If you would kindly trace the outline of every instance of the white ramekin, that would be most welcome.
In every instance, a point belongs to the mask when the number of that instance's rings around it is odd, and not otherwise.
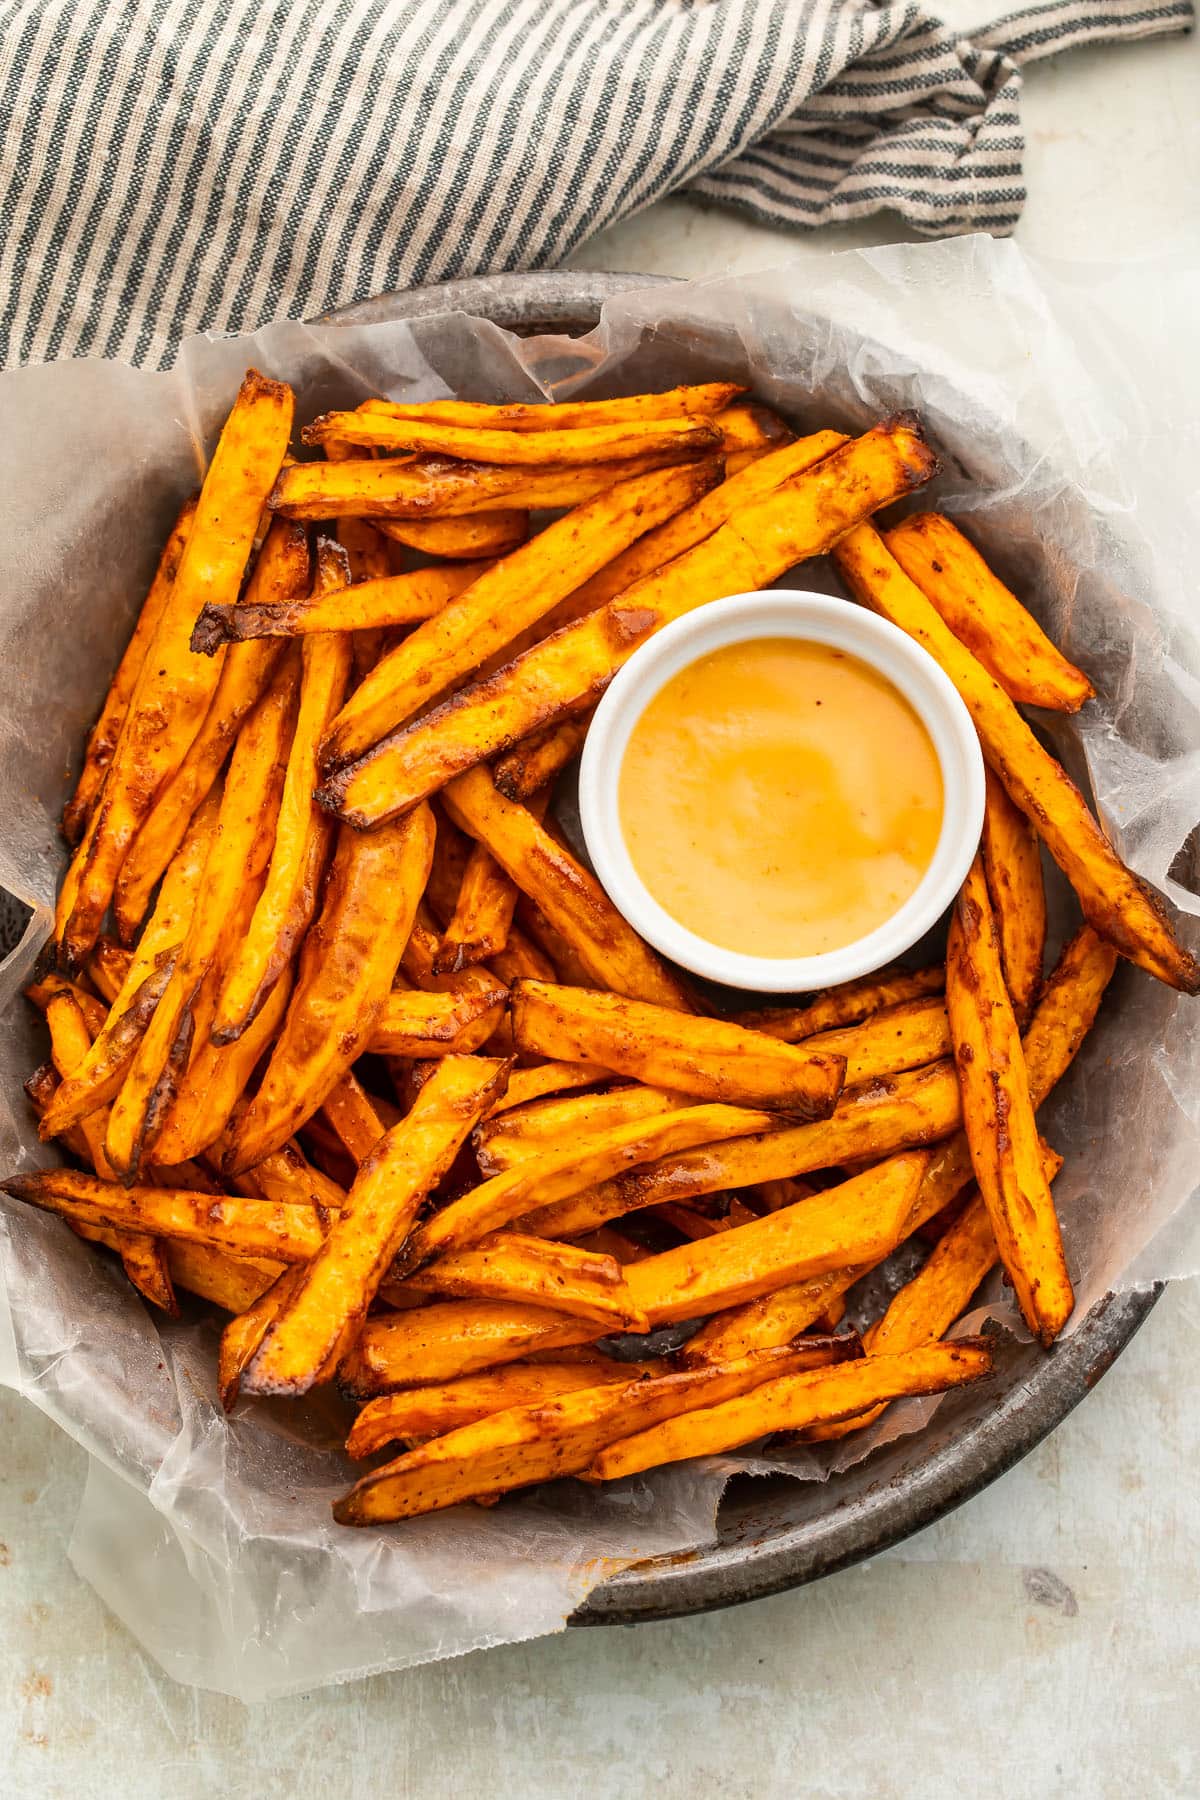
[[[891,623],[846,600],[804,591],[768,590],[710,602],[672,622],[641,646],[614,679],[600,702],[587,735],[580,769],[579,804],[584,836],[596,873],[617,908],[653,946],[682,967],[717,982],[757,992],[807,993],[871,973],[902,955],[934,925],[956,895],[978,845],[984,810],[984,765],[976,732],[958,692],[928,653]],[[892,917],[866,935],[837,950],[795,958],[758,957],[717,946],[680,925],[651,895],[633,865],[621,829],[618,804],[619,773],[631,731],[646,706],[668,680],[697,659],[733,643],[772,637],[799,639],[844,650],[882,674],[908,701],[928,729],[940,764],[944,791],[943,824],[932,861],[916,890]]]

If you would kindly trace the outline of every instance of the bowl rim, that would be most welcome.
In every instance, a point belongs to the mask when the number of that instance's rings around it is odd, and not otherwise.
[[[688,971],[723,985],[758,994],[809,993],[869,975],[906,955],[949,909],[973,859],[982,831],[985,793],[983,755],[970,716],[956,689],[928,652],[889,621],[843,598],[806,590],[770,588],[714,600],[677,618],[643,642],[605,690],[588,729],[579,775],[579,820],[596,875],[619,910],[655,948]],[[719,649],[780,638],[839,651],[884,678],[923,724],[940,767],[943,791],[942,817],[933,854],[918,883],[896,911],[859,938],[819,954],[759,957],[704,939],[672,916],[646,887],[631,856],[620,822],[620,770],[633,730],[651,702],[672,678]]]
[[[571,1625],[627,1625],[701,1613],[765,1597],[812,1582],[884,1551],[966,1502],[1030,1453],[1092,1390],[1143,1324],[1167,1285],[1161,1281],[1149,1287],[1105,1296],[1056,1347],[979,1422],[910,1470],[838,1501],[828,1512],[776,1530],[748,1547],[727,1534],[693,1552],[645,1560],[606,1578],[568,1618]],[[617,272],[561,271],[477,276],[404,292],[386,293],[325,314],[317,324],[351,325],[467,313],[523,335],[557,332],[575,336],[596,327],[605,301],[630,291],[675,285],[675,277]]]

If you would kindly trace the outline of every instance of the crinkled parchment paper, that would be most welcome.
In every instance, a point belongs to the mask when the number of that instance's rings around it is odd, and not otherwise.
[[[932,496],[970,529],[1102,694],[1080,721],[1047,721],[1055,747],[1090,786],[1125,857],[1194,916],[1200,901],[1168,873],[1200,815],[1200,660],[1195,573],[1200,432],[1173,353],[1200,314],[1200,264],[1134,271],[1031,268],[1013,246],[979,238],[834,256],[821,269],[635,292],[612,305],[589,339],[518,339],[461,315],[359,328],[280,326],[239,341],[192,340],[174,371],[155,375],[95,361],[28,369],[0,377],[0,646],[8,681],[0,735],[0,884],[35,908],[25,940],[0,971],[0,1164],[12,1170],[41,1160],[20,1086],[45,1044],[18,991],[47,929],[62,853],[55,826],[67,785],[175,509],[196,476],[247,364],[293,382],[302,418],[367,396],[521,398],[612,393],[735,373],[804,426],[858,427],[901,406],[919,408],[947,466]],[[787,1456],[679,1468],[600,1492],[564,1483],[490,1510],[468,1508],[372,1533],[335,1529],[328,1502],[349,1480],[332,1401],[296,1414],[256,1405],[227,1421],[215,1401],[215,1323],[158,1325],[115,1273],[52,1218],[6,1201],[0,1208],[0,1376],[60,1423],[93,1457],[72,1557],[148,1650],[176,1677],[252,1699],[553,1631],[605,1572],[638,1558],[704,1544],[728,1469],[788,1466]],[[1200,1172],[1200,1039],[1188,1001],[1123,967],[1099,1024],[1043,1118],[1048,1137],[1069,1156],[1056,1190],[1083,1311],[1110,1288],[1192,1271],[1197,1261],[1184,1206]],[[829,1476],[829,1453],[792,1458],[795,1474]],[[829,569],[814,564],[804,582],[837,588]],[[924,1415],[894,1408],[888,1435]]]

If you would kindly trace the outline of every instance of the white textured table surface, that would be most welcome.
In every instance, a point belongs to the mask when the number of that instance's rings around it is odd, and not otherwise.
[[[807,1589],[723,1614],[635,1629],[580,1632],[256,1708],[180,1688],[160,1674],[69,1567],[64,1553],[84,1469],[80,1452],[31,1409],[0,1393],[0,1793],[5,1800],[210,1795],[336,1799],[362,1795],[629,1796],[916,1796],[931,1800],[960,1791],[1033,1796],[1186,1796],[1200,1792],[1200,1711],[1194,1673],[1200,1650],[1200,1507],[1193,1473],[1200,1462],[1200,1292],[1192,1285],[1171,1290],[1102,1385],[1038,1452],[962,1510],[879,1560]],[[1200,39],[1083,53],[1030,74],[1025,101],[1030,202],[1017,239],[1041,254],[1106,261],[1175,249],[1195,231],[1200,175]],[[896,236],[879,222],[799,240],[670,201],[591,242],[577,266],[704,276],[776,266]],[[957,0],[941,9],[959,23],[981,15]]]

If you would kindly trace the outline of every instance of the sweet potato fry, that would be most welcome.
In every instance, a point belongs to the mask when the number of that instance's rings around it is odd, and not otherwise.
[[[113,917],[121,944],[134,944],[154,890],[178,852],[196,809],[218,787],[220,770],[245,717],[262,696],[278,666],[281,645],[243,646],[223,662],[220,681],[200,730],[175,774],[167,781],[133,841],[117,879],[113,900]]]
[[[767,446],[722,456],[726,479],[709,495],[637,541],[553,608],[537,625],[514,640],[506,654],[481,665],[474,680],[480,684],[500,672],[501,668],[563,629],[588,617],[702,541],[728,520],[736,505],[746,505],[755,494],[766,495],[789,475],[815,464],[846,440],[838,434],[825,433],[792,447],[786,455]],[[757,487],[743,488],[740,498],[723,500],[732,478],[761,461],[765,467]]]
[[[597,985],[664,1006],[690,1010],[688,991],[616,910],[594,877],[525,809],[499,796],[488,770],[479,767],[457,780],[446,797],[454,819],[486,846],[522,892],[532,898],[571,947]]]
[[[720,448],[723,439],[714,421],[692,418],[624,421],[556,430],[553,434],[458,426],[438,421],[406,419],[375,411],[331,412],[303,427],[303,442],[319,446],[331,437],[354,447],[454,458],[461,462],[503,466],[564,468],[621,462],[657,454],[695,454]],[[736,439],[745,422],[739,419],[729,432]],[[731,447],[746,447],[739,441]]]
[[[52,1002],[58,997],[69,997],[75,1002],[82,1016],[89,1034],[98,1033],[106,1021],[108,1011],[103,1002],[78,983],[49,970],[41,979],[30,983],[24,990],[25,997],[44,1014],[48,1014]]]
[[[200,1042],[193,1041],[192,1055],[168,1106],[154,1145],[156,1160],[171,1164],[194,1158],[210,1148],[226,1130],[254,1072],[282,1028],[292,991],[292,972],[284,970],[252,1024],[233,1044],[217,1046],[206,1032]]]
[[[541,432],[677,418],[705,418],[726,408],[745,389],[734,383],[714,382],[608,400],[549,403],[483,403],[446,400],[399,403],[377,398],[363,402],[358,411],[404,420],[427,421],[463,429],[480,428],[518,432]]]
[[[57,1072],[51,1063],[45,1063],[38,1066],[22,1085],[25,1093],[39,1119],[43,1117],[61,1083]],[[86,1164],[90,1159],[88,1144],[79,1126],[75,1125],[66,1129],[57,1141],[80,1161]]]
[[[336,539],[346,553],[352,585],[388,578],[393,572],[393,559],[388,540],[371,522],[360,519],[340,519],[336,521]],[[355,631],[351,641],[354,679],[359,680],[372,668],[391,643],[391,631],[385,627],[369,627]]]
[[[268,1151],[279,1148],[317,1109],[370,1041],[416,913],[432,861],[435,826],[429,808],[419,808],[392,828],[367,835],[343,831],[338,841],[318,915],[305,940],[287,1017],[256,1096],[237,1124],[225,1160],[229,1175],[254,1167]]]
[[[729,1201],[729,1210],[723,1217],[709,1216],[684,1205],[665,1204],[654,1209],[653,1218],[668,1226],[680,1236],[691,1243],[714,1236],[740,1225],[752,1222],[760,1216],[734,1196]]]
[[[1093,1023],[1106,988],[1116,968],[1116,950],[1092,928],[1084,926],[1065,947],[1055,969],[1046,982],[1022,1042],[1030,1094],[1035,1108],[1040,1106],[1070,1064]]]
[[[511,801],[527,803],[557,777],[581,751],[590,719],[590,713],[582,717],[564,719],[537,732],[516,745],[495,763],[493,773],[498,791]]]
[[[440,974],[458,973],[470,965],[485,961],[506,947],[518,896],[515,885],[483,844],[476,842],[470,854],[454,912],[447,926],[435,959],[434,968]]]
[[[812,1183],[797,1177],[790,1177],[755,1184],[752,1190],[755,1209],[759,1215],[776,1211],[783,1207],[811,1197],[818,1190]]]
[[[132,961],[132,953],[121,946],[112,937],[101,935],[88,961],[87,974],[97,991],[110,1007],[117,999],[128,977]]]
[[[790,1045],[725,1021],[695,1017],[618,995],[534,982],[521,982],[512,995],[514,1040],[519,1051],[565,1060],[598,1063],[619,1074],[659,1087],[731,1104],[782,1110],[800,1118],[827,1118],[836,1103],[846,1069],[844,1056]]]
[[[400,1281],[389,1279],[383,1291],[390,1302],[402,1295],[406,1304],[422,1294],[435,1294],[444,1299],[477,1297],[546,1306],[602,1322],[619,1314],[637,1320],[639,1329],[645,1330],[645,1320],[634,1314],[623,1284],[622,1265],[609,1252],[571,1244],[560,1244],[508,1230],[486,1236],[471,1248],[450,1253]],[[588,1306],[560,1305],[541,1284],[555,1274],[588,1295]],[[539,1293],[521,1291],[530,1280],[539,1285]]]
[[[284,1204],[316,1207],[330,1213],[339,1213],[345,1203],[346,1191],[309,1162],[294,1143],[290,1143],[263,1157],[250,1174],[233,1178],[230,1184],[234,1191],[246,1197],[259,1197]],[[227,1146],[224,1138],[219,1144],[222,1150]]]
[[[847,440],[834,433],[823,433],[781,452],[764,445],[742,452],[725,453],[722,459],[727,479],[706,496],[636,542],[561,601],[532,628],[514,639],[504,654],[479,665],[473,680],[481,685],[526,652],[539,647],[549,637],[597,612],[601,606],[615,600],[623,605],[626,592],[711,535],[740,506],[743,510],[754,499],[768,495],[788,477],[811,467]],[[744,485],[728,479],[761,461],[762,475]],[[585,700],[579,707],[591,710]]]
[[[949,1060],[844,1092],[830,1118],[667,1157],[583,1191],[561,1204],[543,1206],[523,1220],[522,1228],[546,1236],[574,1237],[634,1210],[890,1154],[901,1149],[934,1142],[957,1129],[962,1118],[955,1067]]]
[[[216,1197],[220,1192],[219,1184],[202,1159],[189,1159],[179,1164],[170,1166],[154,1163],[149,1165],[148,1174],[151,1185],[176,1189],[186,1189]]]
[[[723,409],[711,420],[720,434],[722,452],[727,455],[759,454],[794,442],[795,434],[779,415],[770,408],[758,401],[741,401]]]
[[[518,894],[517,886],[481,841],[472,846],[464,869],[454,909],[433,959],[433,970],[440,974],[454,974],[475,963],[485,961],[505,949],[513,923]],[[528,802],[531,815],[541,824],[550,800],[549,790],[543,790]]]
[[[421,903],[401,959],[402,975],[428,994],[451,998],[460,1009],[463,1020],[475,1021],[469,1030],[476,1040],[470,1047],[476,1048],[499,1027],[508,999],[508,988],[489,969],[475,966],[443,973],[437,969],[440,940],[433,917],[426,905]]]
[[[323,1111],[318,1111],[306,1124],[303,1130],[305,1154],[322,1173],[345,1190],[352,1184],[356,1165],[325,1118]]]
[[[554,981],[558,979],[558,970],[548,956],[514,923],[509,928],[507,940],[503,948],[492,952],[489,958],[489,965],[498,978],[510,989],[520,979]]]
[[[648,1329],[646,1318],[637,1311],[622,1280],[620,1265],[609,1256],[512,1232],[502,1232],[470,1248],[440,1258],[418,1274],[405,1279],[407,1289],[445,1297],[468,1297],[539,1305],[594,1322],[611,1331]]]
[[[508,509],[475,514],[467,513],[451,517],[422,520],[376,519],[372,524],[384,537],[427,556],[469,562],[493,559],[507,554],[524,543],[529,534],[529,515],[526,510]]]
[[[712,1317],[683,1347],[680,1360],[688,1366],[711,1361],[720,1362],[775,1345],[789,1343],[822,1319],[864,1272],[858,1268],[835,1270],[794,1283],[787,1283],[773,1291],[724,1310]]]
[[[895,970],[844,983],[800,1007],[776,1006],[736,1014],[738,1022],[747,1027],[794,1043],[830,1030],[856,1025],[881,1010],[944,992],[944,965],[940,964],[916,971]]]
[[[163,786],[129,850],[118,877],[114,895],[114,913],[123,944],[132,942],[153,890],[179,848],[194,812],[214,785],[242,723],[271,680],[283,649],[278,643],[262,642],[229,649],[223,659],[217,686],[197,734],[177,770]],[[268,531],[245,590],[248,604],[283,604],[307,590],[310,574],[307,534],[302,527],[278,520]]]
[[[1116,950],[1086,925],[1065,947],[1054,971],[1045,985],[1022,1043],[1031,1100],[1036,1110],[1066,1072],[1092,1024],[1117,962]],[[974,1175],[966,1133],[959,1131],[937,1147],[914,1206],[913,1228],[933,1217],[962,1193]],[[1042,1145],[1043,1162],[1052,1154]]]
[[[175,958],[189,929],[195,904],[219,818],[220,794],[213,792],[195,814],[180,850],[166,872],[152,916],[133,955],[126,979],[86,1057],[70,1080],[62,1083],[41,1126],[46,1138],[56,1136],[117,1095],[127,1068],[172,975]]]
[[[965,1132],[959,1130],[933,1147],[931,1159],[918,1191],[909,1225],[910,1233],[919,1229],[956,1202],[973,1182],[974,1176]]]
[[[367,1048],[374,1054],[417,1060],[469,1054],[488,1042],[504,1015],[507,993],[482,971],[478,971],[488,985],[480,984],[459,992],[430,992],[394,988],[386,998],[374,1026]]]
[[[126,853],[163,783],[180,765],[210,702],[220,674],[220,661],[194,658],[189,645],[191,625],[204,602],[235,598],[253,542],[262,508],[284,457],[293,415],[292,390],[250,370],[226,422],[205,477],[188,540],[136,686],[95,817],[97,826],[60,947],[68,966],[81,967],[96,939]]]
[[[233,954],[223,982],[212,1025],[213,1044],[230,1044],[251,1024],[290,961],[313,916],[329,846],[330,822],[313,803],[318,746],[344,695],[352,664],[348,633],[330,630],[304,639],[301,654],[302,671],[297,716],[289,751],[268,871],[247,932]],[[318,543],[315,592],[324,593],[348,572],[344,552],[325,538]]]
[[[196,501],[193,497],[184,503],[163,550],[155,575],[133,631],[115,673],[99,717],[88,738],[83,764],[73,795],[63,811],[62,828],[68,843],[77,846],[86,831],[102,788],[151,642],[169,597],[196,510]]]
[[[512,1303],[444,1301],[409,1312],[368,1318],[357,1343],[340,1365],[338,1383],[352,1397],[363,1399],[419,1384],[449,1381],[495,1366],[510,1364],[531,1353],[541,1357],[564,1348],[587,1344],[606,1334],[607,1327],[544,1308]]]
[[[102,1024],[88,1008],[89,1026],[95,1026],[91,1049],[70,1080],[61,1084],[52,1104],[54,1111],[45,1116],[39,1128],[44,1141],[65,1134],[78,1122],[102,1109],[119,1092],[127,1067],[173,973],[176,952],[165,952],[158,968],[142,982],[114,1022],[112,1008]]]
[[[561,1395],[610,1383],[627,1384],[633,1372],[642,1372],[640,1366],[611,1360],[605,1370],[591,1364],[579,1366],[549,1363],[514,1364],[440,1384],[381,1396],[363,1406],[356,1418],[347,1441],[347,1453],[357,1460],[371,1457],[392,1442],[435,1437],[508,1408],[535,1404]]]
[[[1041,985],[1047,926],[1046,903],[1037,833],[1027,817],[1017,808],[992,770],[986,769],[986,801],[981,846],[984,868],[998,932],[1005,980],[1019,1025],[1026,1024]]]
[[[225,642],[332,632],[338,633],[414,624],[432,618],[480,575],[479,563],[423,568],[400,574],[387,574],[350,583],[348,575],[342,583],[276,604],[258,604],[248,592],[246,601],[231,605],[207,605],[197,621],[191,637],[193,651],[211,655]]]
[[[689,1107],[648,1119],[635,1119],[597,1134],[585,1144],[570,1144],[529,1159],[483,1183],[442,1208],[416,1230],[405,1249],[404,1268],[414,1268],[434,1256],[468,1245],[522,1217],[535,1202],[543,1207],[662,1153],[668,1145],[678,1149],[769,1129],[774,1115],[759,1110],[715,1104]]]
[[[190,1008],[192,1048],[188,1064],[189,1071],[198,1067],[203,1048],[218,1056],[232,1045],[213,1041],[212,1032],[218,1000],[226,973],[239,945],[245,943],[266,879],[267,867],[256,858],[245,886],[235,896],[216,956],[211,960],[198,988]],[[255,1034],[260,1051],[271,1039],[257,1030]],[[248,1073],[254,1065],[243,1058],[240,1066]],[[272,986],[262,1010],[267,1010],[274,993]],[[276,1036],[280,1021],[278,1012],[272,1009],[276,1022]],[[290,978],[295,972],[290,965],[283,973]]]
[[[1086,676],[1065,658],[1018,599],[993,573],[980,553],[949,519],[933,512],[910,516],[883,537],[888,550],[952,631],[1015,702],[1065,712],[1076,712],[1096,691]]]
[[[151,1234],[119,1232],[113,1234],[113,1246],[120,1255],[124,1272],[137,1292],[158,1309],[172,1317],[178,1317],[179,1307],[172,1280],[165,1245]]]
[[[321,1111],[356,1164],[363,1163],[384,1135],[387,1128],[370,1096],[366,1093],[352,1071],[348,1071],[325,1098]]]
[[[540,534],[480,575],[474,583],[419,626],[378,665],[345,705],[321,750],[326,771],[358,758],[392,730],[531,627],[576,585],[580,576],[592,573],[638,536],[691,503],[719,478],[719,465],[706,464],[661,470],[620,482],[546,527]],[[520,438],[513,441],[542,442],[542,437]]]
[[[895,1294],[882,1318],[872,1329],[869,1340],[872,1354],[896,1354],[940,1339],[965,1310],[984,1279],[999,1259],[987,1207],[977,1193],[941,1238],[918,1274]],[[1046,1172],[1051,1180],[1062,1160],[1053,1155]]]
[[[856,521],[928,480],[938,464],[910,417],[884,424],[833,451],[814,467],[786,481],[759,500],[738,509],[729,522],[664,569],[635,583],[609,604],[529,650],[498,673],[463,690],[399,732],[362,763],[341,771],[321,790],[324,801],[353,823],[367,828],[444,786],[453,775],[507,748],[536,729],[596,699],[638,644],[664,623],[716,597],[765,586],[793,565],[828,550]]]
[[[268,1330],[298,1290],[306,1277],[307,1265],[300,1264],[282,1269],[277,1277],[247,1309],[229,1321],[222,1333],[218,1357],[218,1390],[223,1408],[230,1412],[239,1397],[243,1375],[260,1348]]]
[[[872,1328],[866,1340],[872,1355],[896,1355],[940,1339],[966,1309],[972,1297],[999,1258],[986,1207],[977,1193],[944,1233],[918,1274],[895,1294],[882,1318]],[[853,1418],[817,1427],[807,1434],[813,1441],[834,1439],[867,1427],[886,1409],[881,1404]],[[1043,1168],[1051,1182],[1061,1167],[1063,1159],[1047,1147],[1043,1147]]]
[[[949,1060],[844,1092],[830,1119],[669,1157],[528,1216],[522,1226],[541,1235],[575,1237],[631,1210],[890,1154],[909,1146],[934,1143],[957,1131],[962,1119],[958,1080]],[[1064,951],[1037,1004],[1023,1043],[1031,1096],[1039,1106],[1070,1063],[1092,1023],[1115,966],[1116,952],[1090,928],[1084,927]],[[955,1159],[962,1169],[957,1192],[972,1176],[965,1137],[942,1147],[947,1154],[957,1144]],[[947,1191],[927,1217],[955,1196]]]
[[[791,1348],[760,1353],[740,1363],[604,1385],[502,1412],[450,1432],[364,1476],[333,1510],[339,1524],[366,1525],[437,1510],[474,1497],[487,1496],[581,1471],[613,1439],[680,1413],[740,1395],[795,1367],[804,1350]]]
[[[964,1123],[972,1161],[1005,1267],[1029,1329],[1047,1346],[1058,1335],[1073,1310],[1074,1299],[1050,1189],[1043,1170],[1026,1067],[1016,1023],[1004,981],[999,944],[981,860],[978,854],[961,890],[952,919],[947,949],[947,1001],[961,1089]]]
[[[713,429],[697,426],[691,443],[625,460],[582,465],[525,468],[461,462],[437,456],[297,464],[283,469],[271,498],[272,507],[285,516],[307,523],[345,516],[366,517],[374,521],[424,521],[495,512],[568,509],[594,498],[619,481],[665,467],[711,457],[719,438]]]
[[[139,1233],[117,1233],[113,1244],[133,1285],[148,1301],[173,1316],[179,1311],[163,1249],[152,1236]],[[54,1067],[64,1080],[76,1072],[93,1042],[79,1002],[71,992],[53,994],[46,1007],[46,1020],[50,1035]],[[83,1119],[79,1126],[85,1158],[96,1174],[107,1181],[114,1178],[103,1149],[107,1118],[104,1108]]]
[[[651,1249],[612,1227],[605,1226],[576,1240],[579,1247],[594,1250],[611,1256],[623,1267],[630,1263],[642,1260],[654,1253]]]
[[[1168,984],[1190,994],[1200,993],[1200,963],[1176,938],[1161,899],[1122,863],[1068,775],[1034,736],[1007,695],[955,636],[893,558],[876,532],[865,524],[851,531],[835,548],[837,565],[855,594],[922,644],[954,682],[976,725],[987,759],[1017,806],[1037,828],[1043,842],[1076,891],[1085,917],[1120,953]]]
[[[348,806],[353,799],[354,815],[365,825],[387,809],[392,753],[400,744],[399,773],[404,780],[414,779],[433,794],[457,773],[509,747],[538,728],[597,700],[614,673],[659,623],[648,607],[627,608],[618,601],[522,653],[503,672],[469,684],[366,758],[358,778],[353,765],[325,784],[321,795],[335,808]],[[433,720],[433,739],[428,736],[429,720]],[[404,772],[414,765],[415,778]]]
[[[352,584],[359,585],[388,577],[393,571],[392,559],[387,539],[370,522],[358,519],[337,520],[336,531],[337,541],[345,552]]]
[[[451,821],[439,803],[435,808],[436,830],[435,853],[424,900],[437,921],[444,926],[452,916],[473,841]]]
[[[573,592],[569,604],[573,618],[580,618],[613,599],[626,588],[657,571],[726,525],[737,510],[764,498],[786,480],[812,467],[848,440],[841,433],[823,430],[779,449],[757,448],[747,466],[734,474],[726,457],[726,480],[688,508],[643,537]],[[559,626],[569,621],[556,615],[551,622]]]
[[[303,1129],[304,1152],[317,1168],[346,1191],[353,1182],[356,1165],[321,1110],[308,1121]]]
[[[243,1388],[253,1393],[303,1393],[330,1372],[351,1342],[426,1196],[448,1170],[458,1150],[507,1077],[507,1065],[483,1058],[446,1058],[421,1089],[410,1113],[382,1138],[365,1161],[327,1238],[267,1329],[259,1348],[242,1372]]]
[[[594,1479],[612,1480],[669,1462],[730,1450],[776,1432],[801,1430],[823,1420],[846,1417],[877,1401],[938,1392],[986,1377],[993,1365],[990,1351],[983,1339],[963,1339],[951,1344],[930,1345],[895,1356],[870,1356],[831,1367],[784,1377],[762,1384],[747,1395],[686,1414],[611,1444],[598,1454],[586,1472]]]
[[[283,1267],[279,1264],[234,1258],[201,1243],[175,1239],[165,1245],[169,1272],[175,1285],[213,1303],[231,1314],[242,1314],[273,1284]]]
[[[52,938],[59,961],[63,960],[63,945],[67,928],[78,900],[100,824],[100,792],[81,837],[70,859],[56,898]]]
[[[773,1289],[837,1269],[870,1265],[899,1244],[928,1159],[928,1151],[907,1151],[894,1156],[811,1199],[705,1239],[685,1244],[627,1268],[625,1277],[635,1303],[654,1326],[698,1316],[754,1298]]]
[[[11,1196],[88,1225],[197,1241],[230,1254],[289,1262],[306,1262],[317,1252],[324,1236],[319,1212],[310,1206],[220,1195],[216,1198],[190,1190],[124,1186],[73,1170],[57,1169],[9,1178],[0,1187]]]
[[[239,928],[241,910],[263,876],[273,843],[288,748],[294,722],[299,671],[295,656],[289,653],[239,733],[230,762],[215,829],[187,933],[168,982],[113,1103],[106,1142],[110,1162],[122,1179],[135,1180],[141,1161],[154,1144],[190,1054],[195,1033],[197,998],[213,965],[222,962],[232,934]]]
[[[846,1292],[892,1251],[890,1246],[885,1255],[868,1265],[854,1265],[779,1287],[771,1292],[716,1314],[689,1339],[681,1354],[683,1362],[721,1361],[757,1349],[790,1342],[801,1332],[813,1327],[829,1330],[844,1310]],[[929,1222],[964,1191],[972,1179],[972,1169],[962,1133],[931,1149],[910,1213],[900,1233],[904,1239]]]
[[[950,1054],[952,1050],[944,1000],[939,996],[901,1002],[877,1011],[858,1024],[808,1036],[801,1041],[803,1050],[846,1058],[845,1078],[848,1085],[857,1085],[873,1079],[929,1064]]]
[[[605,1092],[546,1099],[491,1115],[475,1133],[475,1145],[480,1167],[485,1175],[496,1174],[566,1143],[577,1145],[615,1125],[661,1115],[687,1105],[683,1096],[651,1087],[632,1085]]]
[[[608,1079],[608,1072],[597,1066],[549,1061],[527,1068],[517,1068],[511,1073],[506,1093],[495,1105],[492,1112],[497,1115],[509,1109],[543,1097],[589,1087]]]

